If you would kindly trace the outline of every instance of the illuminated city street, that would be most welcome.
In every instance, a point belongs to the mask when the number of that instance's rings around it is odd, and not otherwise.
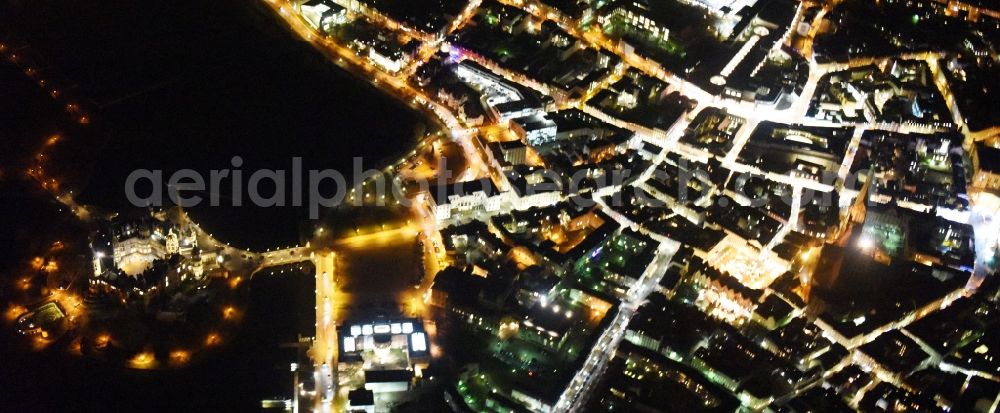
[[[60,362],[49,355],[112,366],[108,381],[125,372],[197,387],[195,376],[231,391],[226,397],[200,393],[148,401],[80,402],[79,408],[129,411],[500,412],[996,412],[1000,403],[1000,284],[996,277],[1000,247],[1000,83],[1000,10],[984,1],[644,0],[261,0],[216,23],[169,23],[169,6],[110,5],[123,11],[103,28],[99,11],[86,11],[77,24],[51,6],[0,5],[0,54],[15,97],[32,103],[0,108],[12,113],[11,154],[0,157],[0,185],[11,186],[11,264],[0,266],[0,297],[18,376]],[[118,40],[136,55],[119,68],[115,52],[76,52],[70,41],[81,31]],[[18,402],[0,397],[0,410],[31,411],[43,398],[4,382]],[[172,46],[124,22],[149,20],[151,32],[191,35]],[[60,396],[48,412],[79,395],[39,386]],[[273,160],[289,155],[293,170],[274,169]],[[172,127],[193,131],[194,138],[171,138]],[[123,184],[130,205],[111,203]],[[357,90],[325,82],[340,75]],[[371,170],[343,171],[342,159]],[[42,24],[68,31],[46,36]]]

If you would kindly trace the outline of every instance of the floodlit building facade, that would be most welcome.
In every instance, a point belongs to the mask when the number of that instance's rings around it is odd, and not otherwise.
[[[330,0],[308,0],[300,5],[301,14],[310,25],[322,32],[329,32],[333,26],[340,25],[349,21],[346,8]]]
[[[498,190],[491,180],[486,180],[469,181],[435,187],[430,189],[430,210],[439,222],[446,221],[453,218],[460,219],[484,212],[495,212],[500,210],[503,199],[503,193]]]

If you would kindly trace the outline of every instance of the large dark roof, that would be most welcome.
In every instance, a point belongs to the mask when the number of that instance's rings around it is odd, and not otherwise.
[[[976,142],[976,152],[978,157],[980,169],[991,173],[1000,173],[1000,149],[986,145],[981,142]]]
[[[458,268],[449,266],[438,273],[435,277],[432,289],[438,291],[448,294],[449,300],[452,304],[467,307],[473,306],[476,302],[477,298],[486,285],[486,278],[473,275],[469,271],[464,271]]]
[[[449,197],[454,196],[467,196],[479,192],[483,192],[489,197],[499,194],[499,191],[489,178],[485,178],[476,180],[459,182],[452,184],[439,185],[430,190],[431,195],[437,205],[449,204]]]
[[[379,383],[402,382],[408,382],[414,373],[409,370],[368,370],[364,372],[366,383]]]
[[[370,390],[360,388],[353,390],[349,391],[348,396],[349,401],[352,406],[367,406],[374,405],[374,392]]]

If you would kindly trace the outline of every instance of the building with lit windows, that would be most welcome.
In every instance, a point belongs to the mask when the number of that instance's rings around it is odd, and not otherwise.
[[[111,223],[96,235],[92,243],[95,251],[95,273],[100,273],[113,267],[119,269],[126,274],[133,276],[140,274],[149,268],[154,261],[163,259],[175,254],[190,256],[198,245],[197,239],[192,229],[156,219],[150,216],[143,216],[135,219],[123,219]]]
[[[505,171],[512,167],[525,164],[527,153],[527,146],[522,142],[517,140],[500,142],[494,142],[484,143],[477,137],[478,142],[488,150],[484,151],[490,163],[496,170]]]
[[[301,14],[309,24],[318,30],[325,33],[330,31],[333,26],[340,25],[349,21],[346,8],[330,0],[307,0],[300,5]]]
[[[89,289],[92,294],[116,294],[123,299],[134,296],[148,297],[153,292],[187,280],[203,280],[205,268],[203,261],[207,257],[202,255],[194,228],[151,214],[130,218],[120,218],[111,222],[105,222],[93,235],[91,241],[94,274],[89,281]]]
[[[669,36],[669,29],[651,17],[650,9],[646,4],[639,1],[622,1],[617,4],[608,7],[607,12],[598,17],[598,21],[602,26],[613,25],[618,25],[623,26],[632,31],[645,34],[651,38],[662,41],[668,40]]]
[[[488,108],[493,119],[497,119],[502,123],[512,119],[526,117],[542,113],[542,103],[538,98],[535,92],[522,85],[509,81],[485,67],[471,60],[463,60],[453,67],[454,75],[465,84],[478,92],[482,107]]]
[[[353,365],[363,370],[365,378],[365,389],[376,393],[385,393],[405,391],[410,388],[412,378],[421,376],[422,370],[426,368],[430,355],[430,342],[421,320],[413,318],[403,318],[395,319],[380,317],[370,320],[355,320],[346,322],[339,327],[338,334],[340,340],[338,362],[342,365]]]
[[[378,66],[391,73],[398,72],[409,60],[407,56],[400,47],[388,41],[378,41],[372,46],[368,48],[368,58]]]
[[[511,189],[510,203],[514,209],[523,210],[534,207],[542,207],[558,203],[563,198],[563,185],[562,178],[556,173],[548,170],[523,166],[517,166],[506,172],[504,176]]]
[[[899,206],[917,211],[932,213],[957,222],[968,222],[970,208],[966,185],[965,152],[961,146],[962,136],[956,133],[922,134],[902,134],[880,131],[867,131],[862,137],[862,148],[869,148],[872,180],[868,196],[869,200],[878,204],[894,203]]]
[[[690,281],[699,292],[698,297],[695,301],[695,305],[703,312],[715,318],[733,325],[741,325],[748,320],[757,306],[756,302],[761,296],[761,292],[745,287],[740,281],[733,277],[715,270],[709,267],[705,267],[691,274]]]
[[[544,114],[534,114],[529,116],[517,118],[510,121],[511,130],[524,142],[530,146],[535,147],[550,143],[556,140],[557,130],[556,124]]]
[[[451,219],[461,219],[471,217],[486,212],[495,212],[500,210],[503,198],[503,194],[490,179],[483,179],[436,186],[430,189],[430,207],[431,211],[438,221],[445,221]]]
[[[976,142],[970,157],[973,172],[971,180],[970,195],[975,199],[977,208],[984,212],[1000,212],[1000,148],[987,145],[981,142]]]

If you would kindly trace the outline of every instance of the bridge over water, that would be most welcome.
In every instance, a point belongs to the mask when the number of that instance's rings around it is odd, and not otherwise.
[[[313,362],[317,396],[314,403],[318,409],[333,402],[337,380],[334,359],[337,349],[336,327],[337,323],[335,311],[337,307],[335,302],[336,284],[336,253],[327,249],[313,247],[307,243],[307,245],[267,251],[258,254],[261,263],[254,274],[268,268],[305,262],[311,262],[315,268],[315,302],[316,318],[314,339],[308,353]],[[298,388],[294,393],[298,396]]]

